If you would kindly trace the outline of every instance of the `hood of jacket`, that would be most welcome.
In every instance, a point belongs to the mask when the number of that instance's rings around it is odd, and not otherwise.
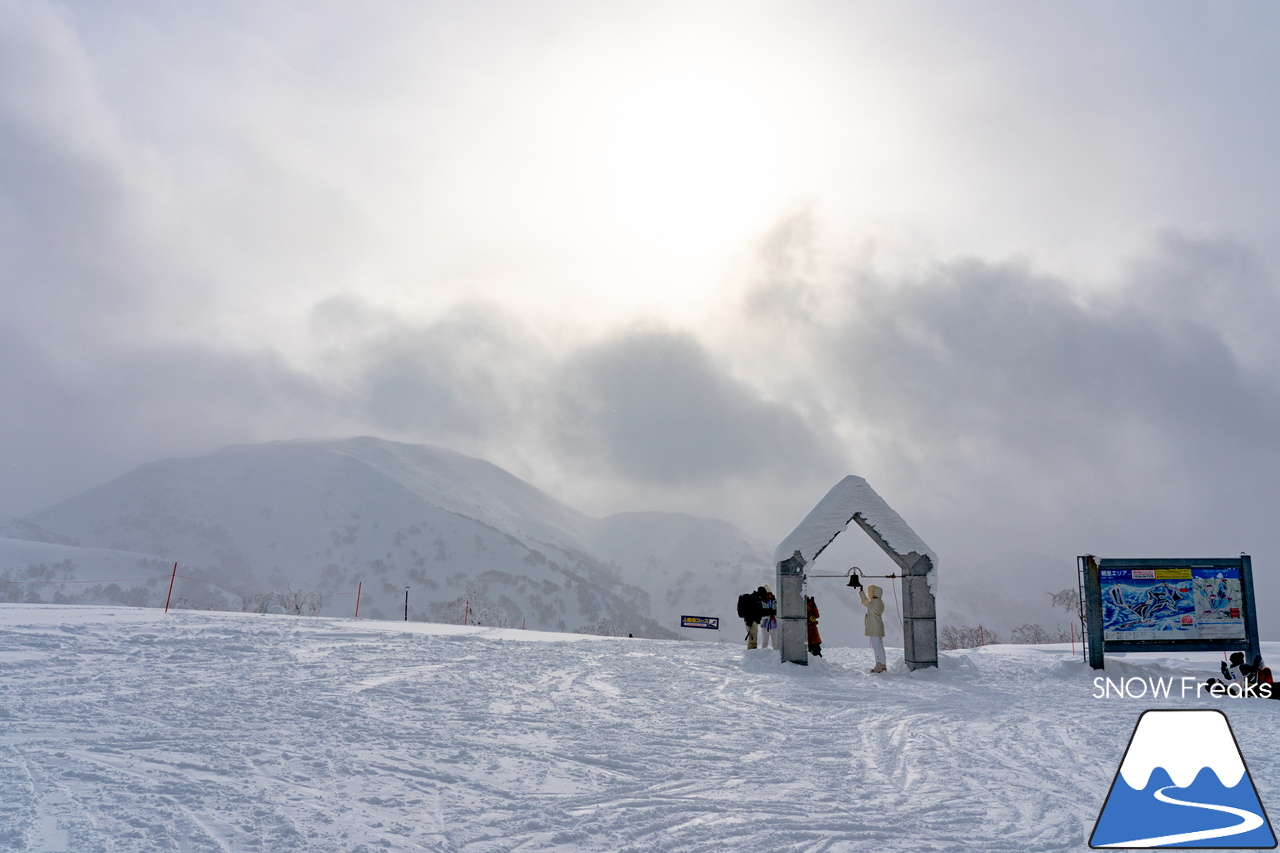
[[[869,598],[882,598],[882,587],[872,584],[867,586],[867,594]]]

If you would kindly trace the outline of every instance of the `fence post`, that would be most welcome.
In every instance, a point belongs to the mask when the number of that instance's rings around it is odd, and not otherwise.
[[[985,646],[985,634],[983,626],[979,625],[980,639],[980,647]]]
[[[362,585],[362,581],[358,582],[358,586],[354,618],[358,619],[358,615],[360,602]]]
[[[175,579],[176,579],[176,570],[178,565],[175,561],[171,577],[171,581],[166,600],[165,613],[169,611],[170,602]]]

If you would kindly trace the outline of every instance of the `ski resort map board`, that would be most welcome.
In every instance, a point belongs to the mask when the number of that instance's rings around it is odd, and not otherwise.
[[[1102,668],[1104,651],[1244,650],[1250,658],[1259,653],[1250,557],[1243,554],[1236,558],[1161,559],[1101,559],[1091,556],[1079,557],[1084,596],[1088,658],[1093,668]]]
[[[1213,638],[1244,639],[1245,633],[1240,575],[1238,567],[1206,567],[1108,568],[1100,570],[1104,640],[1166,640],[1172,637],[1192,639]]]

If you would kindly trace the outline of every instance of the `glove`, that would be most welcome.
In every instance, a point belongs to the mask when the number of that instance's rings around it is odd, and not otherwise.
[[[1220,664],[1220,669],[1223,676],[1224,680],[1229,681],[1234,680],[1232,675],[1228,668],[1227,663],[1223,660]]]

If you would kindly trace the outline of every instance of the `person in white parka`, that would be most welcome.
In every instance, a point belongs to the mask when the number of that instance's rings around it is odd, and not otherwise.
[[[859,588],[861,603],[866,607],[867,611],[864,622],[864,631],[875,654],[875,666],[871,669],[872,673],[884,672],[887,668],[884,641],[885,630],[883,619],[884,605],[881,587],[874,585],[869,585],[865,589]]]

